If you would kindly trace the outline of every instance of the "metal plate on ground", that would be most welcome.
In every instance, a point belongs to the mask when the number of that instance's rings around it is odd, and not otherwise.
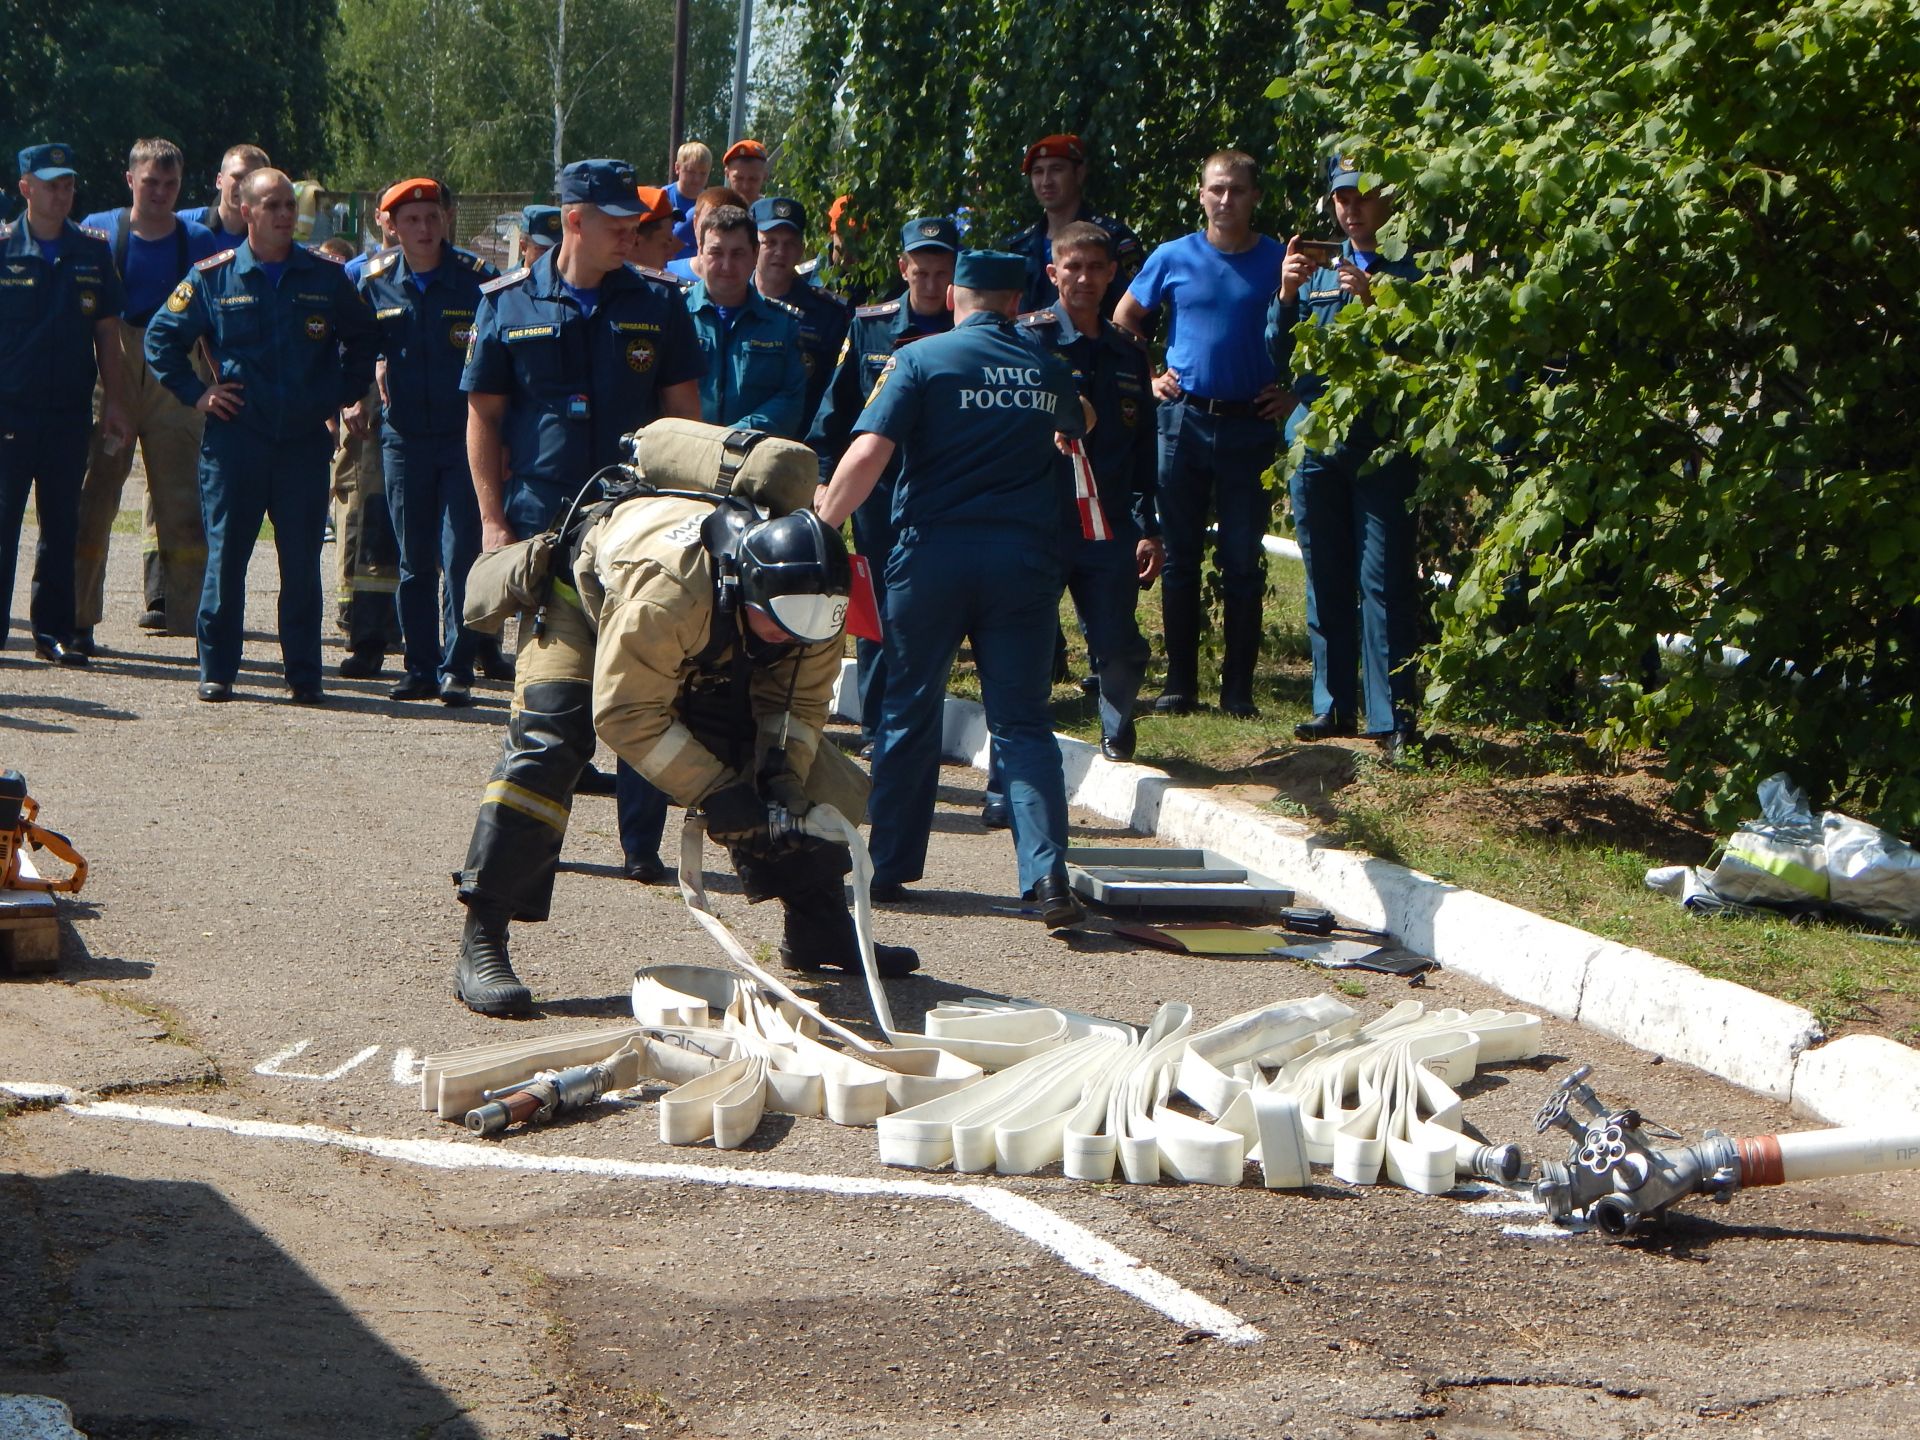
[[[1142,847],[1074,847],[1066,852],[1069,882],[1075,893],[1104,907],[1119,910],[1176,909],[1259,910],[1284,907],[1294,900],[1294,890],[1213,851],[1200,849],[1162,849]]]

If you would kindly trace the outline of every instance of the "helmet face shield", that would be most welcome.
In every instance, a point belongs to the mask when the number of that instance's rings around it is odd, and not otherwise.
[[[793,593],[769,597],[763,605],[754,605],[797,642],[807,645],[819,644],[837,637],[843,632],[849,603],[847,596],[821,593]]]

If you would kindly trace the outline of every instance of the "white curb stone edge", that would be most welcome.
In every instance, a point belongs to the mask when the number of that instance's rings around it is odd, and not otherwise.
[[[1323,844],[1304,826],[1233,799],[1177,787],[1165,773],[1144,766],[1108,761],[1093,744],[1059,735],[1069,801],[1174,846],[1210,849],[1288,884],[1364,926],[1389,932],[1409,948],[1524,1003],[1791,1104],[1796,1112],[1839,1125],[1876,1125],[1920,1113],[1920,1053],[1881,1036],[1848,1036],[1829,1043],[1811,1012],[1628,945],[1614,942],[1397,864]],[[947,758],[985,769],[989,743],[984,711],[977,702],[948,697],[943,716],[943,751]],[[834,713],[852,719],[853,661],[845,662]]]

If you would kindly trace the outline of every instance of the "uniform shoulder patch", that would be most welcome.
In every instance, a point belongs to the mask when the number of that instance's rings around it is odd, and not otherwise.
[[[392,269],[399,263],[400,251],[394,250],[381,253],[368,262],[363,271],[365,275],[381,275]]]
[[[111,237],[108,232],[99,228],[76,223],[76,228],[84,235],[111,244]]]
[[[682,291],[691,289],[694,281],[674,273],[647,266],[636,265],[631,267],[643,277],[656,282],[664,283]]]
[[[237,256],[237,249],[230,248],[210,256],[199,262],[193,267],[197,270],[206,271],[214,269],[231,262]]]
[[[1016,318],[1019,325],[1030,327],[1038,327],[1058,324],[1059,316],[1052,308],[1023,313]]]
[[[486,261],[475,253],[457,246],[451,247],[451,252],[458,262],[468,269],[477,270],[490,267],[490,262]]]
[[[1103,324],[1103,334],[1130,349],[1136,349],[1143,353],[1150,353],[1151,348],[1150,343],[1144,336],[1106,320]]]
[[[800,307],[782,298],[762,296],[762,298],[775,308],[788,314],[797,319],[804,318],[804,313]]]
[[[531,272],[529,267],[522,266],[482,285],[481,293],[490,294],[517,284],[527,279]]]
[[[877,304],[861,306],[856,309],[855,313],[858,318],[873,318],[894,315],[900,311],[901,303],[898,299]]]
[[[818,269],[820,262],[818,257],[814,257],[795,266],[795,274],[803,276],[811,276]]]
[[[1028,244],[1041,232],[1044,221],[1029,226],[1014,233],[1007,241],[1007,247],[1012,250]]]
[[[310,245],[300,245],[298,248],[304,251],[313,258],[321,260],[343,269],[346,261],[319,247]],[[371,263],[368,268],[371,269]]]

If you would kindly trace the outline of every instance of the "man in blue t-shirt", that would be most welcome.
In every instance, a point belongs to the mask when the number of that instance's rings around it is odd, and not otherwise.
[[[713,165],[712,152],[704,143],[690,140],[679,147],[665,194],[674,216],[673,234],[678,244],[670,259],[681,260],[692,258],[697,248],[694,229],[694,206],[702,191],[707,188]]]
[[[117,316],[108,357],[117,364],[146,475],[143,605],[137,618],[141,628],[183,636],[193,635],[207,553],[197,474],[203,415],[178,403],[149,370],[143,352],[145,326],[193,265],[225,248],[205,227],[173,213],[183,174],[183,152],[170,140],[148,137],[132,146],[126,177],[132,205],[91,214],[82,223],[106,234],[123,283],[124,306]],[[88,654],[95,652],[94,628],[103,617],[104,582],[110,535],[133,460],[132,444],[112,444],[96,423],[81,492],[75,563],[76,603],[75,644]]]
[[[216,179],[216,204],[180,210],[178,218],[202,225],[220,242],[217,249],[235,248],[246,238],[246,224],[242,209],[241,184],[252,171],[268,166],[271,162],[267,153],[258,145],[243,142],[232,146],[224,153]]]
[[[1114,323],[1145,337],[1154,311],[1168,311],[1164,372],[1157,378],[1159,447],[1158,501],[1166,553],[1162,607],[1168,672],[1154,710],[1168,714],[1187,713],[1198,706],[1198,640],[1202,615],[1200,583],[1209,509],[1217,518],[1216,562],[1221,572],[1224,604],[1220,706],[1229,716],[1254,716],[1253,679],[1261,637],[1264,570],[1261,544],[1272,508],[1261,481],[1276,456],[1276,423],[1293,407],[1293,397],[1279,385],[1264,337],[1266,308],[1277,287],[1285,248],[1252,228],[1260,193],[1255,160],[1241,151],[1221,151],[1206,159],[1198,197],[1206,218],[1206,228],[1155,249],[1115,310]]]

